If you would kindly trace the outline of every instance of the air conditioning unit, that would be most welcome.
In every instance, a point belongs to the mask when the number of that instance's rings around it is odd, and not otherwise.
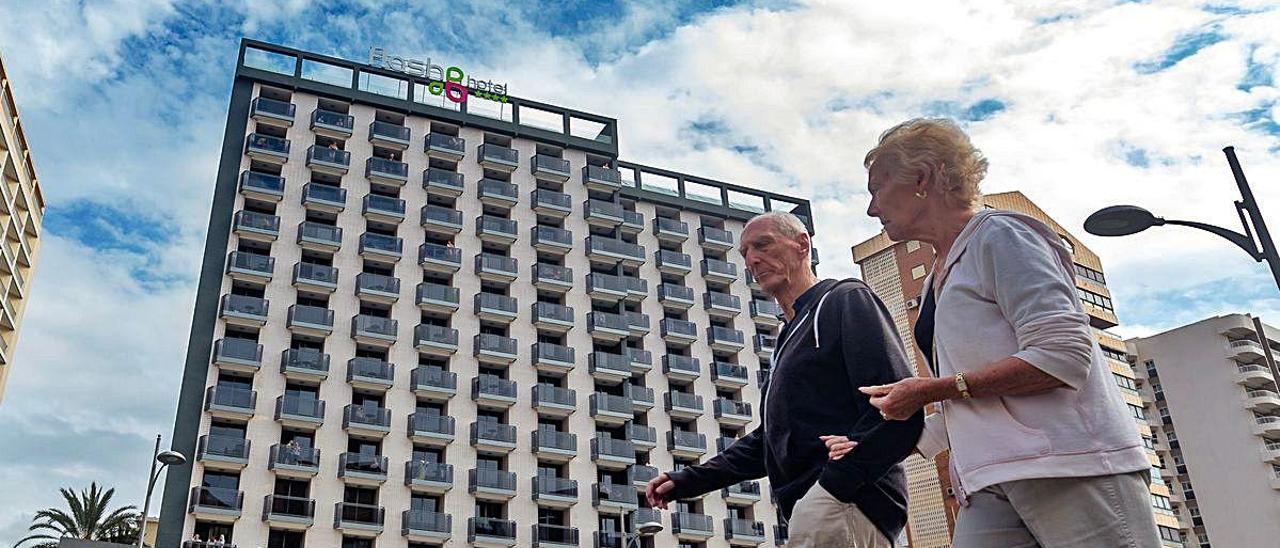
[[[914,309],[920,306],[920,298],[913,298],[906,301],[906,309]]]

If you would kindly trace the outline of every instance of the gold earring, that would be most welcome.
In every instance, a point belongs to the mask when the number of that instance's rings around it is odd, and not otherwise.
[[[927,190],[922,189],[916,192],[915,195],[919,198],[923,199],[927,197]]]

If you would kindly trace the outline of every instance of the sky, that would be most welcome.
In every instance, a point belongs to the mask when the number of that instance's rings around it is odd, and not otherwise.
[[[1239,227],[1231,201],[1239,199],[1220,148],[1234,144],[1269,222],[1280,233],[1280,34],[1280,5],[1265,2],[777,1],[609,1],[450,0],[329,2],[249,0],[220,2],[0,0],[0,46],[47,203],[42,246],[0,420],[0,545],[20,539],[36,510],[58,503],[57,488],[102,483],[118,488],[117,501],[141,505],[153,436],[171,432],[239,38],[248,37],[361,61],[376,44],[410,56],[439,58],[506,82],[512,95],[618,118],[622,159],[811,199],[824,278],[856,276],[849,247],[880,229],[868,216],[862,157],[882,131],[910,117],[945,116],[960,120],[990,160],[985,192],[1020,190],[1101,255],[1124,336],[1141,336],[1227,312],[1254,312],[1280,326],[1280,295],[1265,268],[1210,234],[1168,227],[1125,238],[1097,239],[1079,229],[1090,211],[1112,204],[1139,204],[1163,216]]]

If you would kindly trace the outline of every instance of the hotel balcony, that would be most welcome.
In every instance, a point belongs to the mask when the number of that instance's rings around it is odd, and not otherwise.
[[[403,255],[403,240],[399,237],[369,232],[361,235],[359,243],[359,254],[366,259],[392,263],[397,262]]]
[[[478,196],[481,202],[487,205],[509,209],[518,204],[518,187],[514,184],[508,182],[492,179],[481,179],[478,186]]]
[[[366,486],[377,487],[386,482],[388,471],[388,460],[386,456],[349,452],[343,452],[339,458],[338,477],[348,484]]]
[[[278,239],[279,234],[280,220],[278,216],[274,215],[245,210],[235,212],[233,219],[233,231],[239,237],[244,239],[265,242],[273,242]]]
[[[298,262],[293,266],[292,284],[296,289],[313,291],[320,293],[333,293],[337,290],[339,273],[338,268],[319,264]]]
[[[315,431],[323,424],[325,412],[325,401],[311,397],[302,397],[295,395],[283,395],[277,397],[276,402],[274,419],[285,427],[310,431]]]
[[[456,197],[462,194],[465,188],[464,177],[462,173],[447,170],[440,168],[430,167],[423,172],[423,188],[430,194],[451,197]]]
[[[303,206],[309,211],[318,211],[335,214],[344,211],[347,194],[346,189],[325,184],[312,183],[303,184],[301,201]]]
[[[290,102],[273,99],[268,97],[258,96],[251,101],[250,110],[251,119],[261,124],[276,127],[287,128],[293,126],[296,110],[296,106]]]
[[[623,313],[628,329],[629,335],[635,337],[642,337],[650,332],[650,320],[648,315],[643,313],[627,311]]]
[[[314,477],[319,473],[321,453],[320,449],[312,447],[301,447],[291,448],[285,445],[276,444],[271,447],[268,469],[274,472],[279,477],[299,479],[309,479]]]
[[[353,135],[354,127],[354,117],[346,113],[338,112],[318,108],[312,111],[310,129],[317,134],[345,141]]]
[[[352,436],[375,439],[385,437],[390,431],[391,415],[389,409],[375,406],[351,404],[344,408],[343,428]]]
[[[405,485],[414,493],[437,495],[443,495],[452,489],[453,485],[454,470],[451,464],[417,460],[405,462]]]
[[[516,382],[490,374],[481,374],[472,378],[472,398],[482,408],[498,410],[504,410],[510,407],[516,402],[518,390]]]
[[[514,243],[518,238],[518,221],[489,215],[481,215],[476,220],[476,236],[484,242],[495,243],[507,245]]]
[[[471,444],[479,453],[486,454],[504,455],[515,449],[517,432],[516,427],[512,425],[493,422],[481,421],[471,424]]]
[[[415,395],[428,401],[439,402],[447,401],[457,394],[457,378],[456,373],[432,366],[419,366],[412,371],[411,380],[411,388]]]
[[[621,205],[616,203],[592,198],[587,200],[583,204],[583,210],[584,218],[590,225],[600,227],[612,229],[618,227],[623,221],[624,215],[624,211]]]
[[[578,548],[579,538],[578,529],[573,527],[544,524],[533,524],[533,548]]]
[[[516,546],[516,523],[511,520],[481,517],[473,517],[468,519],[468,545],[478,548],[504,548]]]
[[[642,246],[618,239],[600,236],[587,236],[586,242],[588,259],[607,264],[616,264],[620,262],[630,266],[641,266],[645,261],[645,254]]]
[[[212,359],[212,363],[222,370],[253,374],[260,368],[262,361],[262,345],[250,339],[232,338],[225,338],[215,341]]]
[[[505,502],[515,497],[517,488],[517,481],[515,473],[502,470],[490,469],[470,469],[468,473],[468,492],[473,495],[476,499],[497,502]]]
[[[403,222],[406,216],[406,205],[403,199],[375,194],[369,194],[362,199],[362,214],[367,220],[395,224]]]
[[[765,541],[765,528],[762,522],[752,520],[725,518],[723,521],[725,529],[725,536],[731,546],[758,546]]]
[[[555,431],[543,428],[531,432],[531,449],[536,458],[547,461],[563,463],[572,460],[577,455],[577,437],[575,433]]]
[[[255,415],[257,391],[225,386],[212,386],[207,388],[205,398],[205,409],[212,417],[237,421],[247,421]]]
[[[638,495],[636,489],[630,485],[624,484],[594,483],[593,488],[593,505],[601,514],[623,514],[634,511],[638,508]]]
[[[367,315],[357,315],[352,318],[351,336],[357,343],[384,348],[388,348],[397,341],[398,323],[395,319]]]
[[[687,240],[689,236],[689,227],[687,223],[674,219],[658,217],[653,219],[653,232],[660,241],[681,244]]]
[[[242,171],[239,183],[239,192],[247,197],[265,201],[278,202],[282,200],[285,192],[286,181],[284,177],[267,173],[249,171]]]
[[[1237,365],[1236,383],[1251,388],[1258,388],[1275,383],[1274,377],[1268,367],[1261,365],[1249,364]]]
[[[741,313],[741,301],[738,296],[726,293],[709,291],[703,294],[704,307],[710,316],[723,319],[733,319]]]
[[[1272,416],[1267,416],[1263,417],[1256,417],[1253,429],[1253,434],[1272,439],[1280,439],[1280,417]]]
[[[572,268],[544,263],[535,263],[532,267],[533,284],[536,288],[561,294],[565,293],[574,287]]]
[[[743,331],[726,327],[710,326],[707,329],[707,339],[713,350],[729,352],[737,352],[745,347]]]
[[[475,256],[474,265],[476,274],[483,279],[498,282],[511,282],[518,278],[518,263],[516,258],[485,253],[481,253]]]
[[[1260,343],[1250,340],[1238,340],[1229,342],[1229,356],[1233,359],[1246,362],[1252,362],[1261,359],[1265,356],[1265,351]]]
[[[591,453],[593,462],[601,469],[608,470],[621,470],[636,463],[635,448],[629,440],[598,436],[591,440]]]
[[[711,369],[712,381],[717,387],[729,390],[735,390],[744,387],[748,384],[748,369],[744,366],[736,364],[724,362],[713,362]]]
[[[768,358],[773,355],[776,347],[777,338],[769,335],[758,334],[753,337],[753,346],[757,356],[764,358]]]
[[[304,531],[312,525],[314,520],[315,501],[313,499],[280,495],[264,495],[262,519],[269,527],[289,530]]]
[[[373,120],[369,126],[368,141],[373,145],[402,151],[408,149],[411,143],[411,129],[402,125],[377,120]]]
[[[484,143],[478,147],[478,160],[481,165],[486,168],[510,173],[518,168],[519,162],[519,153],[514,149],[505,147],[491,143]]]
[[[699,229],[699,243],[705,248],[713,249],[721,251],[730,251],[735,245],[733,232],[720,228],[704,226]]]
[[[258,133],[252,133],[246,139],[245,154],[252,159],[276,165],[283,165],[287,162],[291,146],[290,140]]]
[[[681,310],[686,310],[692,307],[695,303],[695,291],[688,286],[664,283],[659,286],[659,302],[666,307]]]
[[[653,369],[653,363],[652,352],[628,347],[625,354],[628,356],[633,373],[643,374]]]
[[[410,543],[432,543],[443,544],[450,540],[452,528],[452,516],[448,514],[424,510],[403,510],[402,515],[402,534]]]
[[[627,472],[628,482],[639,491],[642,492],[646,489],[648,482],[659,475],[659,471],[655,466],[637,464],[629,467]]]
[[[738,438],[722,435],[716,438],[715,443],[717,453],[724,452],[736,442]]]
[[[701,458],[707,451],[705,434],[693,432],[672,431],[668,433],[668,451],[674,456],[684,458]]]
[[[682,392],[669,391],[664,396],[665,406],[667,413],[673,417],[685,419],[696,419],[704,413],[704,406],[702,397],[694,394]]]
[[[646,299],[648,295],[648,284],[647,280],[636,277],[626,276],[621,277],[625,281],[627,288],[627,294],[625,298],[626,302],[639,303]]]
[[[459,248],[430,243],[423,243],[419,249],[419,263],[425,271],[450,274],[458,272],[462,264],[462,250]]]
[[[593,299],[597,299],[615,302],[619,301],[625,298],[628,290],[626,280],[620,276],[617,276],[595,272],[592,272],[586,275],[587,289],[588,293]]]
[[[708,280],[725,283],[732,283],[738,279],[738,273],[737,266],[730,262],[713,259],[703,259],[701,262],[701,275]]]
[[[431,355],[440,356],[450,356],[456,353],[458,346],[458,333],[456,329],[447,327],[424,324],[420,324],[415,329],[415,348],[420,352]]]
[[[671,515],[672,531],[679,540],[699,542],[709,540],[714,534],[713,521],[709,515],[683,512],[673,512]]]
[[[667,250],[661,249],[655,252],[655,261],[660,271],[664,273],[681,276],[686,275],[692,272],[692,259],[688,254]]]
[[[303,221],[299,226],[297,242],[303,249],[324,252],[337,252],[342,246],[343,228],[307,221]]]
[[[393,385],[395,366],[378,358],[366,357],[356,357],[349,359],[347,367],[347,381],[353,388],[380,393],[384,393]]]
[[[583,182],[588,189],[610,192],[622,188],[621,175],[619,170],[593,165],[587,165],[582,168],[582,176]]]
[[[494,365],[508,365],[514,362],[518,356],[516,339],[484,333],[473,336],[473,355],[482,363]]]
[[[334,517],[334,528],[344,535],[368,538],[375,538],[383,532],[385,516],[384,508],[380,506],[341,502],[337,502],[335,506]]]
[[[447,415],[440,415],[419,411],[408,415],[407,435],[415,443],[436,447],[446,447],[455,439],[456,433],[455,419]]]
[[[306,156],[306,166],[315,172],[341,177],[348,173],[350,166],[350,152],[344,150],[321,147],[314,145],[308,148]]]
[[[551,156],[542,154],[535,154],[531,159],[531,171],[535,178],[549,180],[559,182],[565,182],[570,178],[571,174],[570,162],[566,159]]]
[[[248,465],[251,442],[242,437],[209,434],[198,437],[196,460],[202,463],[206,469],[240,471]]]
[[[325,337],[333,333],[334,325],[334,314],[333,310],[321,307],[295,304],[290,306],[287,317],[287,326],[291,332],[319,337]]]
[[[573,249],[573,233],[565,229],[542,225],[536,225],[530,229],[532,244],[537,250],[556,255],[563,256]]]
[[[716,420],[723,425],[739,426],[743,426],[751,422],[752,418],[750,403],[723,398],[717,398],[714,402],[714,415]]]
[[[535,503],[540,507],[558,508],[563,509],[573,507],[578,501],[578,484],[576,480],[567,478],[543,476],[534,476],[532,480],[532,492]]]
[[[688,346],[699,340],[699,336],[697,326],[693,322],[671,318],[664,318],[661,323],[661,332],[662,338],[668,342],[678,346]]]
[[[1245,407],[1261,413],[1270,413],[1280,409],[1280,395],[1273,391],[1267,390],[1254,390],[1246,392]]]
[[[437,159],[442,159],[452,161],[459,161],[465,157],[465,139],[461,137],[439,133],[428,133],[424,139],[424,150],[430,158]]]
[[[446,207],[430,204],[421,207],[420,224],[427,233],[439,236],[449,237],[460,233],[463,226],[463,219],[461,211]]]
[[[1280,441],[1274,441],[1268,440],[1264,442],[1263,446],[1260,450],[1264,462],[1269,462],[1275,464],[1280,464]]]
[[[624,385],[624,395],[630,399],[632,403],[633,412],[638,413],[644,413],[651,409],[655,406],[655,393],[653,389],[648,387],[630,384]]]
[[[557,304],[545,302],[536,302],[531,305],[533,323],[536,328],[556,333],[565,333],[571,330],[575,324],[575,316],[573,308]]]
[[[516,320],[518,316],[518,301],[513,297],[492,293],[481,292],[473,295],[473,311],[480,319],[506,325]]]
[[[620,426],[630,421],[634,418],[630,399],[625,397],[613,395],[601,392],[597,392],[590,395],[589,400],[590,413],[595,422],[612,426]]]
[[[781,323],[779,318],[783,313],[781,307],[775,302],[771,300],[764,300],[756,299],[751,301],[750,306],[750,311],[752,319],[759,325],[764,325],[772,327],[779,325]]]
[[[589,372],[597,381],[611,385],[620,383],[630,378],[632,374],[630,360],[628,356],[620,354],[615,354],[599,351],[595,351],[589,357]]]
[[[694,382],[701,374],[699,359],[687,356],[672,354],[665,354],[662,359],[664,373],[669,379],[685,382]]]
[[[760,484],[756,481],[744,481],[724,488],[721,491],[722,498],[728,503],[749,505],[758,502],[762,499]]]
[[[763,291],[762,287],[749,270],[745,271],[745,280],[749,288],[758,291]]]
[[[212,487],[193,487],[189,498],[188,511],[198,519],[222,523],[232,523],[239,519],[243,505],[243,492],[235,489]]]
[[[630,330],[627,319],[624,315],[601,311],[592,311],[587,314],[587,321],[588,333],[592,335],[593,339],[609,342],[621,341],[629,336]]]
[[[356,284],[356,295],[362,300],[384,304],[392,304],[398,301],[400,290],[400,279],[396,277],[366,272],[363,272],[357,275]]]
[[[428,282],[423,282],[417,285],[415,301],[418,307],[425,311],[447,314],[451,314],[460,308],[460,290],[456,287]]]
[[[539,383],[532,387],[532,405],[539,417],[566,418],[576,411],[576,393],[573,389],[556,386],[544,383]]]
[[[641,213],[624,209],[623,214],[623,221],[620,227],[621,231],[625,234],[634,235],[638,235],[644,231],[646,225],[644,215]]]
[[[531,201],[533,209],[537,214],[547,215],[559,218],[563,218],[572,213],[572,198],[567,194],[545,189],[535,189],[531,194]]]
[[[573,369],[575,365],[575,349],[571,347],[552,343],[539,343],[532,344],[531,354],[536,371],[558,375],[564,375]]]

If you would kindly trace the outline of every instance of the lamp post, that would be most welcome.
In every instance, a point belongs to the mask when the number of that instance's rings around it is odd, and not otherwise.
[[[144,548],[146,523],[152,492],[160,474],[169,465],[179,466],[186,462],[186,457],[180,453],[173,451],[160,451],[161,436],[157,434],[151,462],[149,477],[138,532],[137,548]],[[156,466],[157,462],[161,464],[158,470]]]
[[[634,524],[636,511],[624,513],[623,535],[625,540],[624,544],[625,548],[630,548],[634,547],[639,548],[640,544],[639,539],[642,536],[651,536],[663,530],[663,524],[651,516],[647,520]],[[632,532],[632,527],[624,522],[630,520],[636,531]]]
[[[1258,206],[1235,154],[1234,147],[1228,146],[1223,149],[1241,195],[1241,200],[1234,202],[1243,229],[1243,233],[1200,222],[1163,219],[1140,207],[1128,205],[1113,206],[1101,209],[1089,216],[1083,225],[1086,231],[1097,236],[1122,236],[1137,233],[1153,226],[1171,225],[1192,227],[1210,232],[1226,239],[1242,249],[1257,262],[1267,261],[1276,284],[1280,289],[1280,256],[1267,228]],[[1256,230],[1257,244],[1254,236]]]

